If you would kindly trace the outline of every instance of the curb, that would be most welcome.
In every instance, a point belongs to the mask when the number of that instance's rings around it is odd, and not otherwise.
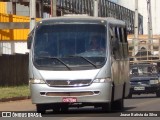
[[[0,99],[0,102],[7,102],[14,101],[23,100],[30,99],[30,96],[25,96],[23,97],[18,97],[8,98],[4,98]]]

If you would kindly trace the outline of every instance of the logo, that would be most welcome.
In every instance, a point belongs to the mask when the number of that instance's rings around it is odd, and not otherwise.
[[[71,81],[69,80],[68,79],[67,84],[70,85]]]
[[[6,118],[13,117],[42,117],[41,113],[37,113],[33,112],[34,113],[30,112],[32,113],[26,112],[2,112],[2,114],[0,114],[0,117],[5,117],[5,118],[8,117]],[[1,115],[2,115],[3,116],[1,116]]]
[[[11,112],[2,112],[2,117],[12,117],[11,114]]]

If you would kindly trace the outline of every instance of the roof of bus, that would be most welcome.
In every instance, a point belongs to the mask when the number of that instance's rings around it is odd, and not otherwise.
[[[112,17],[96,17],[84,15],[69,15],[65,16],[55,17],[44,19],[43,19],[39,22],[43,23],[56,22],[66,23],[67,22],[73,22],[73,21],[77,23],[78,22],[90,22],[88,23],[97,22],[95,23],[103,22],[101,23],[106,22],[116,24],[125,25],[125,22],[121,20],[116,19]]]

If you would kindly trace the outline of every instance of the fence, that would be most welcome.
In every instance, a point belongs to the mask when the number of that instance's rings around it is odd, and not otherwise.
[[[99,0],[99,5],[98,16],[103,17],[113,17],[119,19],[120,19],[126,22],[127,28],[129,34],[133,34],[134,32],[134,11],[132,11],[124,7],[114,3],[108,0]],[[91,16],[95,15],[94,14],[94,0],[57,0],[57,12],[58,10],[61,15],[68,13],[83,14],[87,14]],[[143,16],[139,14],[138,17],[139,21],[138,25],[139,27],[139,33],[143,34]],[[42,0],[47,3],[50,5],[50,0]]]
[[[143,38],[143,39],[138,38],[140,39],[134,39],[128,40],[129,42],[129,51],[130,59],[130,63],[145,63],[143,62],[155,63],[160,62],[160,38],[156,38],[146,39]]]
[[[9,54],[7,53],[14,54],[15,52],[18,53],[23,53],[20,51],[24,51],[24,49],[27,53],[27,46],[20,50],[19,48],[19,51],[15,51],[17,46],[18,49],[19,47],[20,49],[21,45],[19,46],[16,45],[17,42],[23,42],[23,44],[26,43],[27,38],[29,31],[29,23],[30,19],[29,17],[13,15],[12,14],[8,14],[0,13],[0,54]],[[39,18],[35,19],[38,21],[41,19]],[[9,43],[7,47],[5,43]],[[5,52],[4,53],[4,48],[7,51]],[[4,45],[5,44],[5,47]]]
[[[0,13],[6,13],[7,10],[6,5],[8,3],[5,2],[0,2]]]
[[[10,55],[6,55],[2,54],[4,55],[0,56],[0,70],[1,68],[0,73],[0,86],[16,86],[21,85],[28,84],[28,54],[20,54]]]
[[[10,14],[6,14],[0,13],[0,20],[1,24],[0,31],[1,35],[0,33],[0,40],[24,40],[26,41],[28,33],[29,33],[29,29],[21,29],[23,28],[15,29],[9,29],[10,26],[11,28],[11,25],[9,25],[9,27],[6,25],[13,22],[16,23],[22,22],[21,23],[23,26],[23,23],[28,23],[29,26],[29,17],[19,16],[14,15]],[[6,24],[3,26],[5,26],[8,28],[5,28],[1,25]],[[16,27],[18,26],[13,26]]]

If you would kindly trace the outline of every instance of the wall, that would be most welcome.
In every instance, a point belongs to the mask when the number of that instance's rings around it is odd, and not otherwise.
[[[0,2],[0,13],[7,13],[7,12],[6,5],[7,7],[6,2]]]
[[[26,40],[27,40],[28,33],[31,31],[28,29],[5,29],[1,30],[0,28],[0,55],[3,54],[11,54],[13,53],[12,51],[14,48],[14,53],[22,53],[25,54],[27,52],[28,52]],[[29,13],[29,7],[27,6],[21,5],[17,3],[16,8],[16,15],[13,15],[12,7],[12,3],[10,2],[0,2],[0,22],[30,22]],[[37,19],[38,22],[41,19]]]
[[[13,42],[9,41],[0,41],[0,55],[3,54],[12,54],[12,50],[11,52],[12,48],[12,42],[14,44],[14,48],[15,52],[13,53],[25,54],[29,52],[29,50],[27,48],[27,41],[11,41]]]
[[[23,54],[27,52],[28,52],[26,40],[27,40],[28,33],[31,31],[28,29],[5,29],[1,30],[0,28],[0,54],[10,54],[12,53],[11,48],[13,43],[14,45],[15,54],[16,53],[23,53]],[[12,14],[8,14],[0,13],[0,22],[29,22],[30,20],[30,18],[29,17],[13,15]],[[37,18],[37,21],[41,20]]]
[[[0,56],[0,64],[1,68],[0,73],[0,86],[16,86],[21,85],[28,84],[28,54],[23,54],[25,55],[19,54],[15,54],[17,55],[4,55]]]
[[[12,30],[0,30],[0,40],[26,40],[27,36],[29,32],[29,29],[14,29]],[[29,17],[20,16],[9,14],[0,13],[0,22],[29,22]]]

